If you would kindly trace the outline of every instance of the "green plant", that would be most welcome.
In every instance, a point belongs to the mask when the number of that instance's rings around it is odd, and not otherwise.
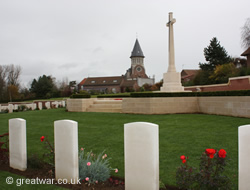
[[[48,152],[43,154],[43,158],[47,161],[48,161],[48,163],[54,167],[55,158],[54,149],[54,148],[49,141],[47,135],[46,137],[42,136],[40,139],[44,144],[45,149],[49,150],[48,151]]]
[[[25,105],[21,105],[19,106],[18,107],[18,111],[24,111],[28,110],[27,106]]]
[[[2,163],[6,163],[5,164],[9,162],[9,140],[8,136],[9,138],[9,133],[5,133],[1,135],[0,136],[0,141],[1,139],[0,144],[0,164]]]
[[[88,94],[73,94],[69,97],[72,98],[89,98],[92,96]]]
[[[185,189],[210,190],[223,189],[227,190],[232,189],[232,185],[231,181],[228,176],[223,175],[227,160],[226,156],[226,152],[223,148],[219,151],[214,150],[216,149],[206,149],[206,151],[202,153],[200,160],[201,160],[200,163],[198,173],[196,169],[192,167],[187,164],[187,162],[188,158],[183,155],[179,158],[182,160],[183,165],[178,168],[176,174],[176,183],[179,188]]]
[[[43,161],[39,158],[37,154],[33,154],[30,156],[28,156],[27,163],[28,168],[37,169],[39,169],[43,167]]]
[[[84,148],[81,148],[79,156],[79,173],[80,179],[84,181],[89,184],[94,184],[99,182],[103,182],[107,180],[110,176],[110,171],[113,170],[117,173],[118,171],[118,169],[112,169],[109,165],[109,160],[112,158],[107,158],[107,156],[108,155],[104,154],[104,151],[97,156],[91,151],[86,153],[88,154],[84,155]]]

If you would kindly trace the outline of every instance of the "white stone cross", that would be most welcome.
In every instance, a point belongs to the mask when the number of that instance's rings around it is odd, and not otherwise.
[[[168,72],[176,72],[175,64],[175,60],[174,43],[174,38],[173,29],[173,25],[176,21],[177,20],[173,18],[173,14],[171,11],[169,14],[169,22],[167,23],[167,27],[169,27],[169,63]]]

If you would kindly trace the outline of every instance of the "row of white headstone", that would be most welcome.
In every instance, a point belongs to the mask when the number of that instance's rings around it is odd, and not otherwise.
[[[124,125],[124,143],[125,165],[125,181],[126,179],[125,188],[127,190],[159,190],[159,126],[155,124],[143,122],[136,122],[134,123],[129,123]],[[68,182],[77,181],[79,177],[78,154],[78,123],[71,120],[60,120],[54,122],[55,166],[55,173],[56,179],[68,180]],[[15,118],[17,119],[9,119],[9,143],[10,163],[10,167],[24,171],[27,167],[26,123],[24,119]],[[249,161],[250,153],[250,125],[246,125],[239,127],[239,188],[241,190],[249,189],[250,185],[250,173],[249,175],[250,167]]]
[[[37,107],[40,111],[41,110],[43,109],[42,102],[38,102],[38,104],[34,103],[17,104],[8,104],[8,106],[1,106],[0,104],[0,112],[7,109],[10,112],[8,113],[12,113],[14,110],[18,110],[18,106],[23,105],[27,107],[28,109],[35,110]],[[54,102],[45,102],[45,105],[46,109],[50,109],[51,107],[51,105],[56,108],[58,108],[60,106],[65,107],[66,103],[65,101],[56,101]]]

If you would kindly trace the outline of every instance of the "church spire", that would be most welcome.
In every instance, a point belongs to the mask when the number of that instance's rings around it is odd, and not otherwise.
[[[144,56],[139,43],[137,38],[132,52],[130,58],[135,57],[144,57],[142,58],[146,57]]]

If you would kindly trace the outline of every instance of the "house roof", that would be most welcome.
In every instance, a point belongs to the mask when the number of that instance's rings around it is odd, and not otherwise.
[[[87,78],[85,78],[79,83],[80,87],[82,85],[84,85],[85,81],[86,83]]]
[[[133,87],[135,84],[136,83],[138,82],[134,80],[124,80],[121,85],[123,87]]]
[[[241,56],[245,56],[250,55],[250,46],[246,51],[241,54]]]
[[[116,85],[120,85],[124,77],[122,76],[113,76],[111,77],[91,77],[87,78],[85,82],[84,81],[84,86],[101,86]]]
[[[196,75],[199,70],[190,70],[186,69],[188,70],[182,70],[181,75],[183,77],[187,76]]]
[[[144,56],[141,48],[139,42],[137,38],[132,52],[130,58],[135,57],[144,57],[142,58],[146,57]]]

